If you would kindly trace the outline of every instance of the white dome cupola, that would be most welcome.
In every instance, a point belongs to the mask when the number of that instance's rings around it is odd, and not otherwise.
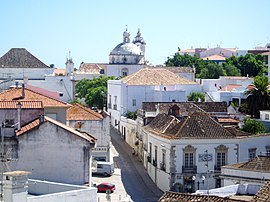
[[[123,42],[117,45],[111,52],[109,56],[109,63],[112,64],[143,64],[145,63],[144,52],[144,46],[145,44],[142,37],[140,36],[140,32],[138,32],[136,37],[135,38],[134,42],[130,42],[130,34],[127,29],[123,32]]]

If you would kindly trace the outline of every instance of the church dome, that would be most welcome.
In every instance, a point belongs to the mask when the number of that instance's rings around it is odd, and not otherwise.
[[[138,46],[133,43],[122,43],[118,45],[111,51],[111,55],[142,55],[142,51],[141,50]]]

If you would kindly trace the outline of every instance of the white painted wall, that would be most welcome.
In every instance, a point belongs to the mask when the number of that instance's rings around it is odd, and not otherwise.
[[[120,133],[121,133],[123,137],[125,132],[125,140],[132,148],[136,148],[135,143],[136,139],[136,132],[137,124],[135,120],[129,119],[127,117],[123,117],[122,115],[120,122]]]
[[[109,80],[108,83],[108,91],[107,102],[108,106],[110,103],[112,107],[108,107],[108,111],[111,116],[111,124],[114,125],[115,125],[115,119],[117,122],[120,121],[121,111],[124,111],[123,105],[120,103],[124,102],[122,100],[122,93],[121,88],[122,90],[122,84],[121,80]],[[115,104],[117,108],[115,109],[114,110],[114,106]],[[117,99],[115,103],[115,95]],[[111,103],[109,99],[111,96]]]
[[[221,169],[222,175],[225,175],[224,182],[224,186],[227,186],[237,184],[256,184],[263,185],[264,181],[270,179],[270,173],[264,172],[257,172],[249,170],[236,169],[225,167],[224,167]]]
[[[195,160],[197,168],[197,174],[194,175],[199,179],[202,175],[207,176],[207,171],[206,162],[202,161],[199,161],[199,154],[205,154],[206,149],[208,150],[208,154],[212,154],[212,160],[208,162],[208,169],[212,172],[214,171],[214,167],[216,164],[216,152],[215,148],[221,145],[225,145],[228,149],[227,158],[227,164],[232,164],[247,161],[249,157],[248,149],[253,148],[257,148],[257,155],[266,151],[265,146],[270,145],[270,140],[269,135],[255,135],[251,137],[246,138],[222,139],[181,139],[171,140],[164,138],[160,136],[154,135],[147,132],[143,129],[143,133],[148,136],[147,142],[148,144],[148,156],[150,151],[150,143],[152,143],[152,153],[151,155],[153,160],[155,153],[155,146],[157,146],[157,167],[155,167],[149,163],[146,163],[145,166],[149,175],[154,182],[156,182],[157,186],[164,191],[169,190],[165,188],[167,188],[169,184],[169,178],[166,178],[165,172],[160,170],[159,164],[162,160],[162,149],[166,149],[166,172],[169,173],[172,166],[175,170],[175,174],[181,176],[174,181],[183,184],[182,164],[184,166],[184,156],[183,149],[188,145],[192,145],[196,150]],[[209,187],[210,189],[215,188],[215,183],[214,174],[210,174],[210,178],[208,179]],[[207,183],[205,182],[204,184],[200,184],[200,189],[207,189]],[[175,150],[175,159],[172,155]]]
[[[18,160],[10,164],[14,170],[24,170],[32,173],[29,177],[41,180],[73,184],[78,184],[80,185],[90,181],[91,176],[89,174],[89,164],[91,155],[90,152],[90,143],[87,141],[47,121],[39,126],[37,129],[34,129],[22,135],[18,136]]]
[[[246,87],[254,82],[254,79],[249,77],[240,77],[243,79],[238,79],[234,77],[230,77],[230,76],[228,77],[224,76],[220,76],[221,87],[223,87],[230,84],[234,84],[243,85],[241,86]]]
[[[73,75],[72,77],[66,76],[47,76],[46,75],[45,80],[28,80],[28,83],[31,85],[51,91],[56,92],[63,93],[63,95],[60,99],[65,102],[71,102],[74,98],[74,89],[75,87]]]
[[[86,79],[93,80],[91,79],[97,78],[103,75],[104,74],[94,74],[80,73],[75,72],[74,75],[74,79],[75,81],[79,81],[85,78]]]
[[[38,195],[36,196],[31,196],[27,198],[27,202],[53,202],[57,201],[62,202],[72,202],[76,201],[91,202],[96,202],[97,200],[97,192],[96,188],[90,187],[92,188],[81,186],[79,186],[67,184],[57,183],[45,181],[35,180],[31,180],[30,178],[28,185],[28,193],[32,195]]]
[[[145,65],[135,65],[137,64],[132,65],[128,64],[124,65],[118,64],[110,64],[106,65],[104,69],[105,71],[105,75],[108,76],[115,76],[116,78],[121,77],[122,77],[122,69],[128,69],[128,75],[132,74],[138,71],[143,68],[144,68]]]
[[[270,110],[261,110],[260,113],[260,119],[263,121],[270,122]],[[268,117],[268,118],[265,117],[269,116]]]
[[[98,121],[86,120],[80,121],[82,120],[78,120],[70,121],[72,120],[67,121],[67,125],[74,128],[75,127],[75,123],[79,121],[80,122],[82,123],[80,130],[88,133],[94,136],[97,140],[96,147],[92,152],[93,157],[103,157],[105,156],[108,162],[110,158],[109,153],[110,155],[110,144],[111,140],[110,131],[110,117],[108,116],[103,118],[103,119]]]
[[[0,78],[4,78],[5,79],[9,77],[10,75],[12,78],[19,79],[24,79],[24,77],[27,77],[29,79],[44,79],[46,74],[47,75],[52,74],[54,70],[54,68],[2,68],[1,66],[0,71]]]

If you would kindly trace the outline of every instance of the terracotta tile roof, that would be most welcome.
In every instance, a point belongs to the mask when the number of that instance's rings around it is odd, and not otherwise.
[[[32,130],[32,129],[36,128],[42,124],[46,122],[49,122],[60,127],[65,130],[70,132],[90,142],[91,143],[95,143],[97,139],[93,136],[85,132],[82,133],[77,130],[73,129],[73,128],[66,125],[53,119],[46,116],[44,118],[44,122],[40,122],[40,120],[39,118],[27,124],[22,127],[21,128],[21,129],[16,131],[16,136],[18,136],[22,135],[27,132]]]
[[[195,53],[195,49],[186,49],[184,50],[177,51],[180,53]]]
[[[16,131],[16,136],[22,135],[22,134],[26,133],[26,132],[31,130],[39,126],[40,124],[41,126],[41,123],[39,119],[37,119],[29,123],[22,127],[21,128],[21,129]]]
[[[21,108],[24,109],[29,108],[27,109],[32,109],[43,108],[43,104],[42,101],[0,101],[0,109],[15,109],[17,108],[17,104],[20,103],[21,103]]]
[[[170,71],[166,69],[160,68],[144,68],[136,72],[121,79],[122,81],[128,85],[173,85],[198,84],[195,82],[179,76]]]
[[[86,73],[89,74],[100,74],[101,70],[103,70],[105,68],[106,64],[90,63],[81,63],[78,71],[76,71],[76,74]]]
[[[216,55],[213,55],[202,58],[204,60],[208,60],[221,61],[225,61],[226,59],[226,57],[215,54]]]
[[[54,71],[54,75],[61,76],[62,75],[66,75],[66,69],[56,69],[55,67]]]
[[[144,128],[147,130],[157,135],[163,136],[169,138],[178,139],[185,138],[208,139],[219,139],[234,138],[237,136],[227,130],[220,124],[216,121],[207,113],[200,109],[197,109],[195,112],[187,117],[177,118],[173,116],[166,114],[159,114]]]
[[[270,157],[268,156],[259,156],[255,158],[246,162],[238,164],[234,164],[225,166],[227,168],[236,168],[242,170],[246,170],[262,172],[270,172]]]
[[[269,202],[270,200],[270,181],[267,181],[256,194],[251,201],[252,202]]]
[[[69,104],[50,97],[26,88],[25,89],[25,96],[26,97],[22,98],[22,88],[14,88],[10,89],[1,93],[0,94],[0,101],[9,101],[13,100],[28,101],[42,101],[44,107],[70,107],[70,105]]]
[[[223,88],[218,91],[231,91],[236,90],[236,89],[241,87],[243,85],[235,84],[230,84],[223,87]]]
[[[41,88],[27,84],[26,88],[33,91],[41,94],[44,95],[48,96],[55,99],[60,100],[60,97],[58,92],[55,92],[51,91]]]
[[[175,67],[177,66],[173,67],[175,66],[170,67],[164,66],[147,66],[147,68],[161,68],[166,69],[174,73],[194,73],[194,69],[191,67]]]
[[[102,115],[94,111],[79,104],[75,104],[67,110],[66,119],[69,120],[101,120],[103,119]]]
[[[218,122],[221,123],[238,123],[241,121],[231,118],[217,118]]]
[[[209,202],[207,201],[216,202],[241,202],[244,200],[231,199],[227,197],[223,197],[208,195],[210,196],[204,195],[198,195],[183,193],[176,192],[166,191],[163,195],[158,201],[159,202]]]
[[[50,67],[46,65],[34,56],[24,48],[12,48],[4,55],[0,58],[0,68],[4,67],[5,68],[50,68]]]

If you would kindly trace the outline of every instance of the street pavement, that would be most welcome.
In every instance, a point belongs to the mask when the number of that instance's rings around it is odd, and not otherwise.
[[[110,182],[116,185],[116,190],[109,196],[111,197],[110,201],[123,201],[146,202],[155,202],[161,197],[163,193],[153,182],[148,175],[140,159],[136,156],[132,155],[132,149],[120,136],[114,129],[111,129],[111,137],[113,146],[111,150],[112,158],[114,162],[115,168],[115,173],[110,177],[101,177],[103,176],[93,177],[93,183]],[[98,202],[108,201],[105,193],[98,193]]]

